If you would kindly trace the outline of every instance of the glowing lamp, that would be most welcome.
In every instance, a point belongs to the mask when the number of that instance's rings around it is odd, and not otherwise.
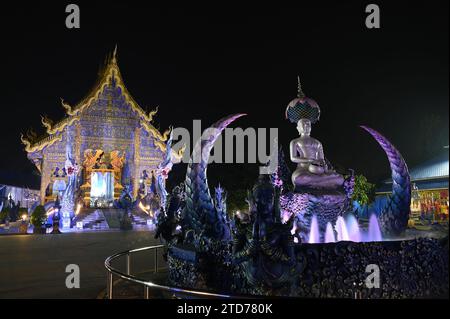
[[[70,219],[64,218],[63,221],[63,228],[70,228]]]
[[[78,204],[75,212],[75,215],[78,215],[82,207],[82,205],[80,204]]]

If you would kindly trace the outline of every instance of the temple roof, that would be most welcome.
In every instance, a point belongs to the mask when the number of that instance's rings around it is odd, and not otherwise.
[[[411,181],[434,179],[439,178],[449,178],[449,150],[443,150],[439,155],[417,166],[413,167],[410,171]]]
[[[87,96],[73,107],[62,99],[61,100],[62,105],[66,111],[66,115],[64,119],[55,123],[47,117],[42,117],[41,121],[46,130],[46,135],[40,138],[34,138],[21,136],[21,141],[25,146],[25,150],[29,153],[39,151],[61,139],[58,133],[62,132],[66,126],[70,125],[80,120],[80,114],[94,102],[100,95],[103,91],[105,87],[110,86],[114,80],[115,86],[120,87],[125,100],[130,106],[139,116],[142,127],[155,138],[155,145],[165,152],[165,142],[168,138],[169,130],[162,134],[151,124],[153,117],[157,112],[157,108],[147,114],[132,97],[128,91],[122,78],[117,62],[117,46],[113,53],[107,57],[103,71],[101,72],[96,84]]]
[[[431,189],[448,188],[449,166],[449,153],[448,149],[445,149],[436,156],[410,169],[410,181],[415,183],[419,189]],[[377,192],[387,192],[391,191],[392,185],[392,179],[390,178],[383,181],[383,182],[377,190]]]
[[[104,88],[112,83],[113,78],[114,78],[116,86],[120,87],[127,103],[129,103],[134,111],[138,113],[141,118],[148,122],[151,122],[153,117],[157,111],[152,111],[148,114],[142,109],[129,93],[125,85],[117,63],[117,47],[111,56],[107,58],[104,69],[96,84],[89,94],[75,106],[71,106],[62,99],[61,101],[63,106],[66,110],[66,114],[73,116],[77,115],[92,103],[104,89]]]

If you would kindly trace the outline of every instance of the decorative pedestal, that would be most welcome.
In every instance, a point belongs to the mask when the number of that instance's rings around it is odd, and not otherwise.
[[[343,215],[351,203],[344,190],[322,190],[306,189],[288,193],[280,197],[280,204],[284,215],[290,216],[294,213],[297,232],[299,232],[302,242],[308,242],[312,215],[316,215],[318,221],[320,233],[325,235],[326,226],[329,221],[334,226],[338,217]]]

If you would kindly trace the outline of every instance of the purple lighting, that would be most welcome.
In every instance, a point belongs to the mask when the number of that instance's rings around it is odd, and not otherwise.
[[[354,215],[350,214],[351,215],[348,215],[346,222],[347,229],[349,237],[349,240],[355,242],[361,242],[361,235],[359,225]]]
[[[320,243],[320,238],[319,227],[316,215],[313,215],[311,221],[311,226],[309,238],[309,243]]]
[[[375,214],[372,214],[370,217],[369,222],[368,237],[368,241],[382,241],[382,237],[379,225],[377,218]]]
[[[339,216],[334,226],[329,222],[327,223],[324,238],[324,243],[334,243],[338,241],[367,242],[378,241],[383,241],[382,236],[376,215],[372,214],[369,221],[368,229],[363,231],[354,215],[350,214],[345,219],[341,216]],[[321,236],[316,215],[312,216],[308,243],[320,243]]]
[[[334,232],[332,224],[329,222],[328,221],[326,228],[325,239],[325,243],[335,243],[336,241]]]
[[[340,215],[337,219],[335,227],[335,229],[337,233],[337,241],[349,241],[349,236],[344,218],[341,216]]]

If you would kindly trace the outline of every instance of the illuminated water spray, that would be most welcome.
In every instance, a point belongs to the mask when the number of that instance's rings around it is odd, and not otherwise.
[[[359,225],[357,220],[354,215],[351,214],[347,216],[346,225],[349,237],[349,240],[355,242],[361,242],[361,235]]]
[[[347,241],[349,240],[349,236],[344,218],[341,216],[340,215],[337,219],[335,227],[335,229],[337,233],[337,241]]]
[[[379,225],[377,218],[375,214],[372,214],[370,217],[369,221],[368,236],[368,241],[382,241],[382,237]]]
[[[295,236],[297,228],[297,224],[295,222],[291,231],[291,233],[294,237],[294,243],[298,243],[299,242],[297,237]]]
[[[329,222],[327,223],[324,238],[324,243],[333,243],[339,241],[350,241],[354,242],[373,241],[383,241],[382,236],[376,215],[372,214],[369,221],[368,230],[363,232],[357,220],[354,215],[350,214],[345,219],[341,216],[338,217],[334,226]],[[311,222],[311,226],[309,236],[309,243],[320,243],[321,236],[316,215],[313,215]],[[337,237],[334,235],[336,231]]]
[[[336,242],[335,236],[332,224],[329,222],[328,222],[326,227],[325,238],[325,243],[332,243]]]
[[[309,243],[320,243],[320,236],[319,227],[316,215],[313,215],[311,221],[311,225],[309,239]]]

